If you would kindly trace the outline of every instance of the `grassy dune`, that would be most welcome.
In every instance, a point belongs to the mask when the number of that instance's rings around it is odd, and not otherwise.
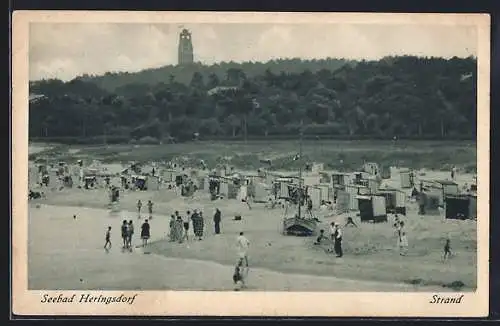
[[[80,158],[100,159],[104,162],[150,161],[166,161],[176,158],[183,157],[188,165],[197,165],[200,159],[204,160],[209,166],[229,159],[231,164],[237,168],[245,169],[261,167],[260,158],[270,158],[273,162],[272,169],[283,170],[296,169],[298,162],[291,159],[299,150],[298,140],[287,141],[213,142],[194,142],[178,144],[148,145],[71,146],[63,145],[53,147],[47,150],[30,155],[32,159],[45,155],[56,156],[63,160],[74,161]],[[376,162],[382,165],[434,169],[440,170],[449,168],[453,164],[469,172],[475,171],[477,158],[475,142],[433,141],[342,141],[326,140],[312,141],[308,140],[303,142],[303,152],[304,160],[325,163],[325,168],[353,170],[358,169],[364,160]]]

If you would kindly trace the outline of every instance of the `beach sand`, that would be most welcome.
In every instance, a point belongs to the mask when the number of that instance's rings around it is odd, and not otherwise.
[[[119,225],[124,218],[133,219],[136,231],[134,245],[140,244],[138,233],[141,222],[145,219],[139,219],[132,213],[123,212],[116,214],[110,214],[106,210],[77,207],[60,207],[42,205],[30,207],[29,234],[28,288],[32,290],[206,290],[233,291],[232,276],[233,266],[191,259],[169,258],[154,254],[145,254],[149,249],[134,248],[133,252],[122,252]],[[247,291],[355,291],[444,291],[438,287],[418,287],[406,284],[372,282],[313,275],[302,275],[278,272],[252,266],[249,274]],[[152,241],[164,239],[167,231],[168,219],[164,216],[157,216],[151,221]],[[112,226],[112,249],[107,253],[103,248],[105,231],[108,225]],[[203,246],[203,242],[170,245],[194,252]],[[235,253],[230,253],[230,260],[234,260]],[[214,237],[210,241],[221,240]],[[78,215],[75,220],[73,214]]]

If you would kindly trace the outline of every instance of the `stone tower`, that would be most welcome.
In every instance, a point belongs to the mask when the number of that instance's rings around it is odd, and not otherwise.
[[[191,38],[191,34],[187,29],[183,29],[179,36],[178,57],[178,63],[179,65],[183,65],[190,64],[194,62],[193,47]]]

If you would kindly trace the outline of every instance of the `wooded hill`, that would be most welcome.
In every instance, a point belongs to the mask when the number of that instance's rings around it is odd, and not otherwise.
[[[333,138],[387,138],[476,139],[476,59],[472,57],[446,59],[405,56],[401,57],[388,57],[378,61],[348,62],[334,59],[316,60],[282,60],[265,63],[225,63],[209,66],[197,64],[185,67],[171,66],[131,73],[108,73],[103,76],[82,76],[68,82],[57,80],[30,81],[30,94],[44,94],[45,98],[30,102],[30,119],[29,134],[31,139],[55,141],[65,138],[69,141],[92,142],[105,140],[109,142],[188,140],[196,136],[202,139],[232,139],[276,137],[296,137],[301,123],[305,134]]]

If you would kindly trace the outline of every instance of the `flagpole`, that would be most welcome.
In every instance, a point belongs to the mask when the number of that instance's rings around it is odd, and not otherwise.
[[[302,131],[303,124],[303,120],[301,120],[301,122],[299,132],[299,193],[298,212],[298,217],[301,218],[301,214],[302,194],[302,143],[303,129]]]

